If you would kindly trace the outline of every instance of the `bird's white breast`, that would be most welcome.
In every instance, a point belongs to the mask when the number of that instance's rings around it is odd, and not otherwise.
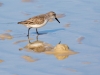
[[[34,24],[32,25],[28,24],[27,27],[30,28],[30,27],[35,28],[39,28],[45,25],[47,25],[45,24],[49,21],[47,20],[46,20],[41,24]]]

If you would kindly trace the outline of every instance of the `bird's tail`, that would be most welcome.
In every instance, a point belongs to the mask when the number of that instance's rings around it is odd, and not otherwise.
[[[27,24],[28,21],[20,21],[22,22],[18,22],[18,24]]]
[[[23,22],[18,22],[18,24],[21,24]]]

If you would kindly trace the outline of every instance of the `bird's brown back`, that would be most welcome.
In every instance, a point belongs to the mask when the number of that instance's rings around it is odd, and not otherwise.
[[[24,21],[18,22],[18,24],[25,24],[23,25],[30,24],[34,25],[37,24],[41,24],[45,21],[46,15],[44,14],[42,15],[41,15],[30,18],[29,19]]]

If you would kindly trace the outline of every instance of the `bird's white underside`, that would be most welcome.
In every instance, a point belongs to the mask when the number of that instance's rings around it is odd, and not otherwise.
[[[45,20],[43,24],[32,24],[34,25],[30,24],[24,25],[27,26],[29,29],[30,27],[35,28],[39,28],[45,25],[47,25],[45,24],[49,21],[47,20]]]

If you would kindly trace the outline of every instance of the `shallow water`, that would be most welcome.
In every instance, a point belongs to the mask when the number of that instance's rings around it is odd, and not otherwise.
[[[99,75],[100,73],[100,41],[99,43],[100,37],[100,1],[98,0],[74,0],[76,1],[70,0],[53,0],[49,1],[43,0],[15,0],[17,1],[9,0],[10,1],[4,0],[0,0],[0,35],[7,33],[9,35],[3,37],[5,37],[5,39],[0,39],[0,75]],[[54,11],[58,14],[58,18],[61,23],[60,24],[56,21],[51,22],[47,23],[47,25],[43,27],[38,29],[39,33],[47,33],[42,35],[38,36],[38,40],[43,42],[47,44],[54,47],[61,41],[61,44],[67,44],[69,48],[75,52],[79,52],[76,54],[67,56],[62,60],[58,60],[55,55],[51,54],[46,54],[42,52],[29,51],[25,49],[23,49],[25,46],[29,44],[29,42],[27,36],[27,28],[22,25],[17,24],[17,22],[25,20],[33,16],[48,12],[49,11]],[[37,36],[35,32],[35,29],[31,29],[30,32],[30,41],[33,42],[37,40]],[[28,62],[26,58],[29,58],[32,62]],[[10,37],[9,36],[14,38],[9,39],[6,37]]]

